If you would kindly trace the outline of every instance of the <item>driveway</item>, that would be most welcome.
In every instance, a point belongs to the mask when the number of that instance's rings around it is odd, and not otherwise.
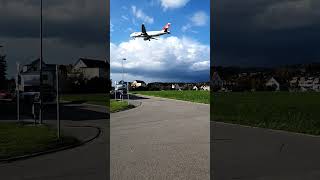
[[[141,106],[133,109],[117,113],[111,114],[111,179],[116,180],[176,180],[181,179],[204,180],[209,179],[209,117],[210,105],[192,103],[165,99],[150,97],[142,98],[135,100],[142,102]]]

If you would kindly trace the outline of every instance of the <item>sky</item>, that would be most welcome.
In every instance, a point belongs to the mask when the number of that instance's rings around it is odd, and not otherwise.
[[[122,80],[122,59],[127,58],[124,62],[125,81],[142,80],[146,82],[171,82],[175,81],[184,82],[198,82],[209,81],[210,63],[210,0],[203,0],[199,1],[193,0],[129,0],[111,0],[110,9],[110,33],[111,40],[110,44],[111,78],[113,82]],[[171,34],[162,36],[157,40],[145,41],[142,39],[131,39],[129,35],[133,32],[141,32],[141,24],[145,24],[147,31],[161,30],[167,23],[171,23],[170,29]]]
[[[220,0],[215,2],[213,8],[213,27],[212,34],[214,39],[211,65],[238,66],[251,66],[272,67],[290,64],[295,64],[316,62],[320,63],[320,47],[318,44],[320,41],[320,1],[316,0],[244,0],[240,1],[236,0]]]
[[[106,46],[108,46],[107,39],[107,2],[99,0],[59,0],[49,1],[43,0],[43,31],[44,39],[43,43],[44,62],[55,64],[73,64],[81,57],[95,58],[105,60],[107,52]],[[39,49],[40,15],[40,0],[0,0],[0,45],[5,46],[0,49],[0,54],[7,54],[8,70],[8,78],[14,77],[16,70],[16,63],[26,64],[38,58],[40,53]]]
[[[44,61],[48,63],[60,63],[65,64],[74,63],[79,57],[106,58],[107,48],[110,44],[114,59],[111,59],[111,66],[112,78],[120,79],[118,75],[121,70],[120,58],[126,57],[125,69],[127,79],[139,79],[152,81],[189,80],[199,81],[208,77],[208,61],[211,60],[210,65],[247,66],[274,66],[299,63],[320,62],[320,4],[319,0],[227,0],[213,1],[213,14],[209,16],[209,0],[151,0],[147,1],[139,0],[111,0],[111,33],[111,44],[107,39],[107,1],[95,0],[53,0],[44,2]],[[0,0],[0,45],[4,45],[0,52],[7,55],[9,77],[14,77],[16,62],[28,63],[39,57],[39,0]],[[172,23],[171,30],[172,34],[163,36],[161,40],[148,42],[131,41],[129,37],[131,32],[140,30],[140,25],[144,22],[148,31],[161,29],[168,22]],[[207,57],[210,46],[209,33],[213,38],[211,58]],[[208,15],[213,22],[213,28],[209,31]],[[129,47],[133,51],[128,51]]]

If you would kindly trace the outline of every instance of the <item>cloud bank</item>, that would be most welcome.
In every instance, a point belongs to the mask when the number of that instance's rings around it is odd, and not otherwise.
[[[123,42],[118,45],[112,43],[110,44],[111,60],[111,73],[122,73],[122,68],[121,59],[124,58],[128,59],[124,63],[125,71],[131,75],[142,76],[149,79],[150,77],[186,81],[204,81],[209,79],[210,55],[210,46],[202,44],[192,39],[186,37],[180,38],[173,36],[162,38],[156,41],[145,41],[141,39],[131,40]]]

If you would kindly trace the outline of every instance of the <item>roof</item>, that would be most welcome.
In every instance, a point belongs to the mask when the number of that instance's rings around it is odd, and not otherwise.
[[[23,65],[27,67],[27,71],[23,72],[23,69],[21,69],[22,74],[23,73],[38,72],[40,71],[40,58],[38,58],[34,60],[29,64],[24,64],[26,65]],[[45,71],[55,71],[56,67],[56,65],[54,64],[47,64],[43,61],[42,60],[43,68],[42,66],[44,72]],[[34,67],[36,69],[33,69]],[[32,66],[33,68],[31,68]]]
[[[146,83],[144,81],[140,80],[134,80],[138,83]]]
[[[88,68],[98,68],[96,67],[103,68],[108,68],[108,63],[106,61],[94,59],[82,58],[80,58],[79,61],[81,60]]]

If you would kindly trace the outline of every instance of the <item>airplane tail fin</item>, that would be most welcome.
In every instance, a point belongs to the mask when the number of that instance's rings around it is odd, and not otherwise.
[[[170,27],[171,23],[168,23],[164,26],[163,30],[164,32],[168,32],[168,30]]]

